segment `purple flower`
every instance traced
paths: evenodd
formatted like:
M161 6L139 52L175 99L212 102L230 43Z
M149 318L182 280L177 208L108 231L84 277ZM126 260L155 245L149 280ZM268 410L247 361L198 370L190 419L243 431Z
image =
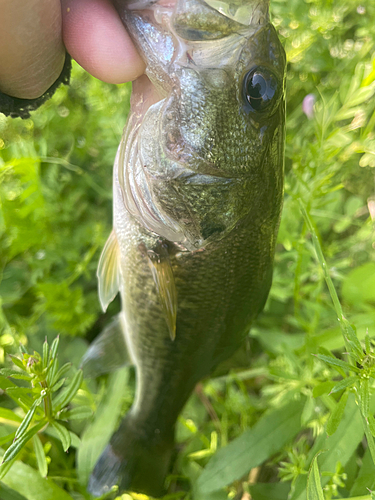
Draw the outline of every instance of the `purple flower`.
M307 94L303 100L302 107L302 109L305 114L308 118L308 119L312 119L314 116L314 106L316 99L314 95L312 94Z

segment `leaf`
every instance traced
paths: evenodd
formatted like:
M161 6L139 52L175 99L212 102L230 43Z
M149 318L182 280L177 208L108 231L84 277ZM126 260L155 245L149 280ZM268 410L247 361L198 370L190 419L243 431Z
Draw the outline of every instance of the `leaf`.
M350 271L343 281L342 290L343 299L349 304L356 306L359 304L367 303L372 304L375 300L375 262L368 262Z
M58 418L64 420L64 419L69 420L81 420L92 417L93 413L93 411L90 407L86 406L82 406L80 407L75 408L68 410L64 410L59 413Z
M18 457L15 457L6 463L1 464L0 469L0 480L1 480L6 477L8 473L13 466L16 461L16 458Z
M366 353L367 355L370 354L371 350L371 345L370 338L368 334L369 333L366 333L365 340Z
M363 103L367 100L371 98L374 92L374 85L370 85L357 89L350 99L345 103L347 107L354 107L359 105Z
M1 500L27 500L27 498L20 494L16 491L10 488L4 484L0 482L0 496Z
M252 500L283 500L287 499L290 489L290 484L286 483L279 482L277 483L264 483L250 484L249 487Z
M79 389L82 383L83 379L83 374L82 370L78 370L71 381L68 387L60 394L53 400L53 406L55 411L59 410L65 406L72 400L76 393Z
M3 445L8 443L13 440L15 436L15 432L14 432L7 435L1 437L0 440L0 446L4 446Z
M328 381L327 381L319 384L313 388L313 397L316 398L323 395L323 394L327 394L331 392L333 385L334 387L334 382Z
M375 420L373 415L371 414L369 414L367 418L370 430L374 438L375 436Z
M18 422L22 422L23 419L13 411L9 409L0 407L0 418L2 418L11 421Z
M343 417L345 409L346 404L348 399L349 391L346 391L341 397L334 410L331 414L327 423L326 431L329 436L335 433Z
M18 357L11 355L10 356L10 357L13 363L23 371L25 372L26 371L25 367L22 362Z
M42 361L43 369L45 369L47 367L48 363L48 343L46 339L43 344L43 350Z
M338 459L344 468L363 439L364 432L361 423L361 416L353 394L350 393L343 418L337 430L333 435L328 437L322 433L316 440L308 455L307 463L310 464L317 453L323 449L327 451L320 457L320 468L326 472L335 473ZM290 495L289 500L306 500L307 478L304 474L296 479L294 492ZM325 475L321 477L321 483L323 487L329 481L330 477Z
M70 363L66 363L61 367L53 378L51 385L53 386L57 382L69 371L72 366L72 363L68 362Z
M129 371L127 368L123 368L109 376L109 380L104 397L95 413L94 421L86 428L82 436L82 443L78 450L77 463L77 471L80 484L86 485L90 474L96 462L104 448L108 443L111 436L117 425L122 406L121 399L123 395L128 381Z
M342 318L342 320L341 320L345 334L353 350L356 354L360 361L361 358L362 360L363 354L363 350L360 342L357 335L355 327L349 323L346 319L347 318Z
M360 373L360 369L338 358L334 357L327 356L320 354L316 354L316 357L321 360L330 365L330 366L343 368L344 370L351 371L355 371L356 373Z
M366 418L368 416L369 410L369 398L370 400L369 391L369 379L367 378L362 378L360 382L360 388L359 392L360 396L361 408L362 415Z
M54 384L51 388L51 392L53 393L58 391L64 384L66 379L60 379L59 381Z
M375 463L375 447L374 438L372 435L368 422L365 417L361 414L363 426L365 433L368 446L374 465Z
M4 376L5 377L11 377L17 379L17 378L20 379L29 381L32 378L26 373L20 373L19 371L7 368L4 368L0 370L0 374Z
M372 460L370 452L368 447L362 459L362 464L358 471L358 475L357 476L350 492L350 497L353 497L368 494L368 489L372 490L375 489L375 466Z
M3 480L5 484L27 498L27 500L74 500L66 491L56 485L52 480L43 478L40 476L39 472L35 470L31 467L17 460L12 467L12 473L7 475Z
M218 451L208 463L198 480L198 488L202 494L218 490L240 478L251 469L261 464L282 448L287 443L301 430L300 421L305 399L289 403L278 409L268 412L255 424L253 428L245 432L227 446Z
M36 425L31 428L26 432L18 439L12 443L12 445L8 448L4 454L2 463L6 463L16 457L21 450L34 435L38 432L46 425L46 421L41 421Z
M355 383L358 379L359 378L355 376L352 376L345 378L337 383L331 390L330 393L331 394L338 392L349 387Z
M72 447L78 450L81 445L81 441L79 437L74 433L72 431L68 431L70 436L71 442L70 448L71 447ZM59 435L55 429L51 426L50 426L43 432L47 435L50 436L55 439L59 440Z
M71 444L71 438L68 430L61 424L57 422L52 422L52 426L56 431L62 444L63 448L65 452L68 450Z
M58 336L53 340L50 351L49 362L53 361L51 360L56 360L57 356L57 352L59 344L59 336Z
M35 401L30 409L25 416L21 424L18 428L16 432L15 437L16 439L21 437L26 431L30 424L35 412L36 408L41 402L41 398L37 398L39 399Z
M38 435L34 435L33 440L34 451L36 456L39 471L42 477L47 477L48 470L48 466L46 457L42 443Z
M315 455L310 468L307 485L307 500L324 500L324 496L321 484L319 471L318 466L317 459L321 452L320 452Z

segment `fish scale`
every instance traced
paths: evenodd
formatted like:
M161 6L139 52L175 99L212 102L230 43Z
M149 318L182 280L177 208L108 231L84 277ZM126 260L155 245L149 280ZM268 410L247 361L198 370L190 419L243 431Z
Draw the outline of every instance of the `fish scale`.
M145 12L137 10L134 3L129 11L118 1L119 13L147 64L146 75L134 83L129 120L115 161L114 176L114 229L102 255L98 271L100 298L105 308L119 290L122 301L121 324L130 356L136 368L136 393L134 402L96 464L89 483L89 490L96 495L103 495L116 483L121 491L132 490L158 497L164 493L164 485L174 447L174 431L177 418L197 382L211 373L216 366L234 353L247 335L252 322L264 306L272 280L272 265L282 203L285 108L284 100L285 56L274 29L268 22L268 2L257 1L243 4L243 22L236 3L224 15L203 0L179 0L174 9L152 4ZM260 112L250 105L260 91L252 81L254 70L268 90L256 104Z

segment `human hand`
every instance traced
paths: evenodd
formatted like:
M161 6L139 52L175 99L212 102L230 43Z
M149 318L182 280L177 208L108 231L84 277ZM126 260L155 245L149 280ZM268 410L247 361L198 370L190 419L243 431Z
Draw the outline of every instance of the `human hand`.
M107 82L115 84L133 80L144 72L145 66L137 52L118 15L111 0L26 0L0 0L0 92L19 98L32 99L39 97L57 80L63 68L65 57L65 48L80 65L95 77Z

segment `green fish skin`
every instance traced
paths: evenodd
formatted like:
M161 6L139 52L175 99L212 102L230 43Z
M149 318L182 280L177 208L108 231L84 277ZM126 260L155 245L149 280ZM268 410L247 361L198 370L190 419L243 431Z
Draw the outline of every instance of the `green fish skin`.
M115 162L114 175L114 229L104 250L98 270L100 296L104 309L119 290L122 298L122 324L129 353L136 368L136 396L133 405L96 464L87 488L96 496L104 494L116 483L121 490L135 491L158 497L164 493L164 485L174 447L174 431L177 418L197 382L211 373L218 364L233 354L247 335L252 322L264 306L272 280L272 266L282 204L285 112L285 53L268 18L268 2L257 1L248 4L245 23L220 13L202 0L179 0L174 8L151 4L144 10L136 10L132 4L126 10L120 1L118 11L147 63L146 74L134 82L130 114Z

